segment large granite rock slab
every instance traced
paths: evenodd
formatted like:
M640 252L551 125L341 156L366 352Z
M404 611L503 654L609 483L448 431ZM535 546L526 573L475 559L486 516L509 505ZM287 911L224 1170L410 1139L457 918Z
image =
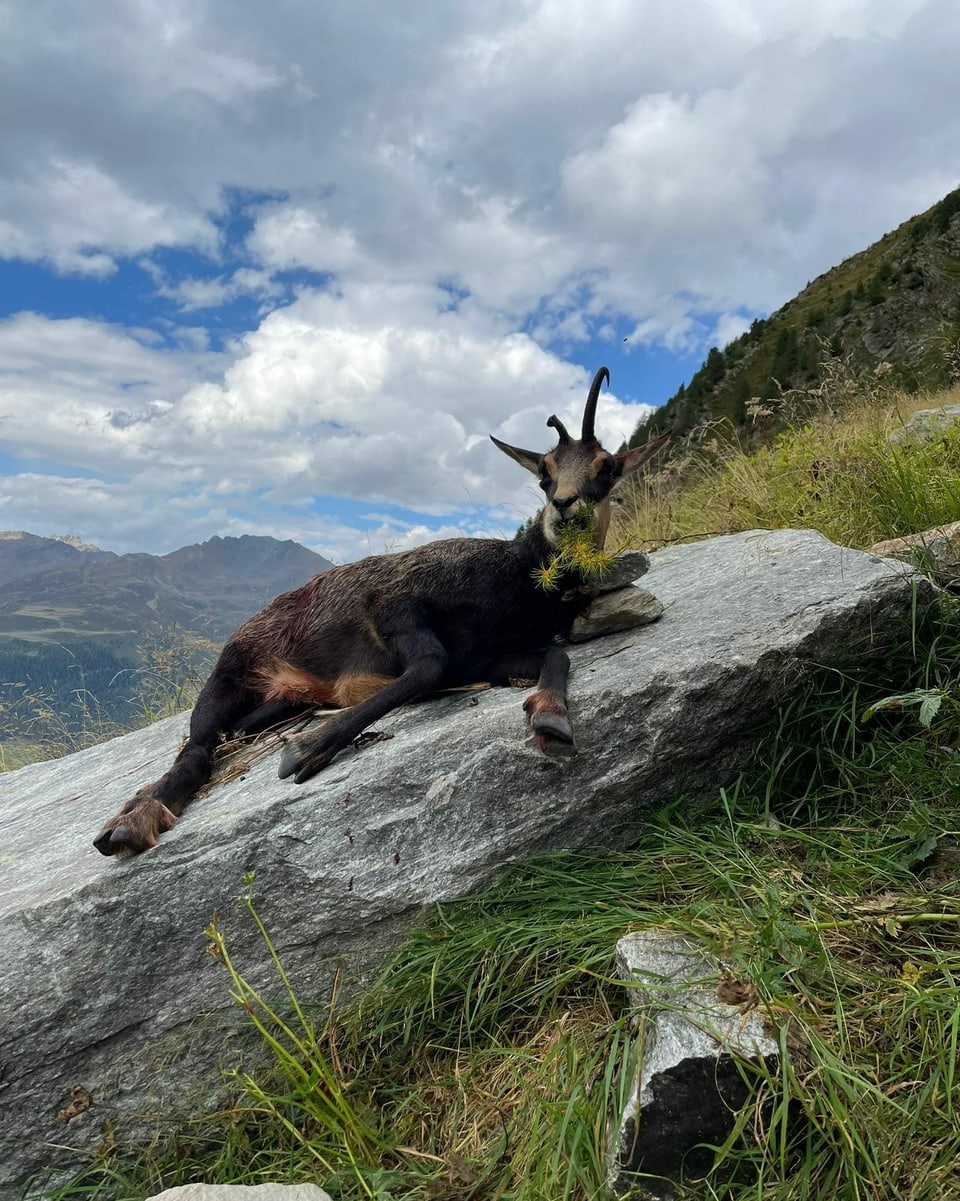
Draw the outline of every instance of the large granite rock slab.
M303 787L276 779L277 754L256 758L195 803L158 847L132 860L104 859L90 844L102 821L140 785L164 771L188 722L182 716L59 761L35 765L0 777L0 1196L7 1201L36 1170L69 1171L101 1140L105 1120L120 1141L135 1129L138 1113L198 1107L214 1085L218 1062L234 1063L250 1039L230 1002L223 970L207 952L204 930L216 910L238 968L278 996L264 949L238 900L246 873L255 871L257 905L302 998L325 998L333 959L341 958L351 979L375 967L425 905L483 887L504 864L544 851L628 846L654 810L682 795L692 802L717 795L749 757L759 729L796 688L808 662L835 664L879 651L908 630L916 595L931 597L935 586L895 562L834 546L812 531L754 532L656 552L644 584L666 607L658 623L573 648L570 707L581 754L561 762L535 754L523 726L520 692L506 689L441 697L390 714L377 727L393 737L345 754Z

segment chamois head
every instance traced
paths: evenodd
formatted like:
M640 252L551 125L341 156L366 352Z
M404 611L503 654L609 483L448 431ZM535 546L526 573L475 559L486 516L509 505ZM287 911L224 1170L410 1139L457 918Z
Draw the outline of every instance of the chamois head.
M546 504L541 517L543 533L551 544L556 544L558 528L586 503L595 506L597 545L602 548L610 521L609 495L617 482L639 469L669 438L669 432L654 438L643 446L614 454L607 452L596 438L594 431L596 407L601 385L605 379L609 385L609 371L602 366L595 375L587 397L579 439L573 440L560 420L553 414L546 423L557 431L559 438L557 446L543 454L517 448L490 436L497 447L539 478L540 486L546 494Z

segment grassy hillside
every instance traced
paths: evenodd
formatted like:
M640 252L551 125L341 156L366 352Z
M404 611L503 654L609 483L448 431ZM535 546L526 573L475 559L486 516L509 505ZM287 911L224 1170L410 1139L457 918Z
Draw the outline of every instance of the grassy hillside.
M631 1083L623 1068L640 1036L612 979L615 941L625 931L661 926L694 935L732 968L781 1038L779 1066L744 1067L751 1093L708 1178L680 1191L690 1201L946 1201L960 1195L960 751L960 603L947 597L931 613L920 613L884 662L844 673L811 671L806 693L785 711L771 712L748 771L709 808L690 814L679 798L637 845L615 855L557 855L513 869L484 894L446 905L406 943L360 1004L331 1018L314 997L291 998L279 976L267 997L252 992L215 927L209 930L227 988L264 1035L265 1065L228 1078L226 1104L187 1125L161 1127L149 1149L119 1146L108 1130L97 1160L55 1198L140 1200L162 1188L189 1182L315 1181L339 1201L597 1201L603 1193L608 1120ZM918 453L891 448L885 433L917 400L886 390L824 404L759 451L709 447L654 479L635 517L634 538L655 528L687 537L705 529L806 523L861 544L935 516L959 518L960 450L952 433Z
M726 433L718 438L710 429L689 439L659 473L649 473L623 503L620 536L629 544L654 544L757 528L813 527L841 545L864 548L884 539L899 537L960 519L960 425L927 443L895 441L889 437L917 409L960 405L960 385L926 397L899 392L872 376L870 386L835 377L832 384L800 395L802 419L785 427L757 448Z
M133 659L121 658L96 641L73 640L68 644L49 644L43 640L1 639L0 646L0 771L12 770L29 763L55 758L103 741L191 706L218 654L219 646L188 631L159 625L143 632Z
M671 428L681 437L705 423L721 420L745 438L754 432L750 413L756 402L776 405L785 391L814 388L830 373L831 365L843 360L858 379L869 376L881 362L888 366L888 383L910 393L947 387L960 373L960 188L922 214L911 219L867 249L815 279L797 297L724 348L712 348L700 370L664 406L637 427L629 445L640 445L656 432Z

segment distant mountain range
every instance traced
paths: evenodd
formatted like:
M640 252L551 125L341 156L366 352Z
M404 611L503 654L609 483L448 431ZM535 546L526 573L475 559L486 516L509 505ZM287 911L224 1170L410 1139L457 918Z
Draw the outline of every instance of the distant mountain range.
M200 633L219 642L278 593L290 589L333 566L329 561L295 542L263 537L215 538L159 556L144 553L120 555L75 543L73 539L47 538L24 532L0 533L0 639L15 638L52 643L78 637L103 641L116 650L130 650L144 631L159 622Z
M73 537L50 538L19 531L0 533L0 736L30 738L42 727L87 719L83 704L93 698L111 721L129 722L146 678L154 679L165 664L172 675L185 671L204 675L220 644L245 620L275 596L332 567L329 561L295 542L255 536L215 538L162 555L117 554L86 545ZM52 715L39 721L37 713Z

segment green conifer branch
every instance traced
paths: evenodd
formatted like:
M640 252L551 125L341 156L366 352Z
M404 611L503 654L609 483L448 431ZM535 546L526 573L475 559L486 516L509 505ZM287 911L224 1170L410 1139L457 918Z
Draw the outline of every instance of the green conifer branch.
M587 584L598 582L612 565L614 557L596 545L595 538L596 521L594 507L590 505L584 505L559 529L557 545L549 562L535 571L534 576L541 587L548 591L556 589L564 574L575 573Z

